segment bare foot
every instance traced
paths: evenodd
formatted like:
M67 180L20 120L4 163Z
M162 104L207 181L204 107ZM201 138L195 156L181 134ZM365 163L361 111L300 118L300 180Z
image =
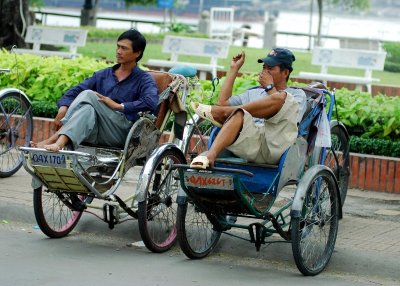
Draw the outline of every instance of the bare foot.
M56 140L55 140L51 138L38 142L36 142L30 141L30 146L36 148L45 148L46 145L54 144L55 143L57 139L56 137Z
M56 143L52 143L54 144L45 145L43 146L46 150L54 152L57 152L61 150L63 148Z

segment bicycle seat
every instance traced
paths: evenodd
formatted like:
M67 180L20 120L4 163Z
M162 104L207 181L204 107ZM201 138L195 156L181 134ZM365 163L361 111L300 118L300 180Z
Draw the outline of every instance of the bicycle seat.
M173 74L179 74L185 77L195 77L197 74L197 69L191 66L175 66L170 69L169 72Z

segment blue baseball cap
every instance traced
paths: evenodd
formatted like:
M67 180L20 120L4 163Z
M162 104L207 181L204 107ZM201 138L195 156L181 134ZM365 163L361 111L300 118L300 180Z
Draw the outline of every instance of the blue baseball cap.
M292 65L293 61L295 61L295 57L291 51L287 49L281 48L273 48L268 54L265 58L259 59L258 58L258 63L264 63L268 65L269 66L274 66L282 64L291 71L293 70Z

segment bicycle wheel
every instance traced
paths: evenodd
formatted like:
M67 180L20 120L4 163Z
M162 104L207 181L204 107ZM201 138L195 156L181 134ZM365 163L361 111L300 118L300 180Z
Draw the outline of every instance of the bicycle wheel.
M32 112L30 104L23 94L20 94L15 91L3 94L0 98L0 177L9 177L18 171L22 165L22 157L17 148L19 146L29 146L32 137L33 123Z
M201 212L192 202L178 205L177 219L178 239L181 249L188 258L193 259L200 259L208 255L214 248L220 239L221 233L213 230L213 225L208 219L205 213Z
M34 211L37 223L44 234L51 238L60 238L69 234L75 227L82 215L84 208L84 204L85 196L75 194L59 193L47 190L42 187L34 189L33 195Z
M187 125L188 133L183 135L188 137L184 143L183 152L185 155L187 163L188 164L198 155L208 150L208 140L211 130L213 126L210 122L198 117L197 115L194 115L194 124Z
M178 171L170 169L173 164L184 164L185 160L182 155L173 150L167 150L158 157L154 168L151 173L150 183L145 192L145 200L138 203L138 214L139 228L142 239L147 248L152 251L157 253L166 251L172 247L176 240L176 198L178 189L180 186Z
M341 206L343 206L347 195L350 171L349 168L349 143L346 135L343 129L337 125L331 128L331 140L332 144L331 148L327 148L327 152L325 162L324 164L332 170L335 175L338 182L339 190L340 192Z
M314 276L321 272L327 265L334 249L338 229L339 205L336 186L333 175L327 170L321 170L315 174L308 186L305 197L301 217L292 218L291 223L291 229L292 247L294 259L299 270L306 276Z

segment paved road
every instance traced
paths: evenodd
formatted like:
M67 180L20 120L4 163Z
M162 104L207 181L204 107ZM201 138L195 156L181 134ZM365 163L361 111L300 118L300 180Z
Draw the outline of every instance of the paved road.
M258 285L260 281L271 281L275 285L286 285L294 283L301 285L347 285L400 285L400 196L396 195L350 190L344 209L345 217L340 222L339 232L334 254L327 269L317 277L301 279L293 260L290 245L283 243L264 245L260 252L256 252L254 246L245 241L223 236L214 253L202 261L188 261L176 246L172 251L156 256L142 247L136 221L129 221L109 231L106 224L92 215L85 215L71 236L58 240L47 239L36 226L32 208L32 192L30 188L30 176L23 169L13 176L0 181L0 253L5 253L6 260L0 259L1 276L0 285L55 285L48 282L53 281L55 273L73 270L77 266L74 285L92 284L89 278L93 274L102 286L113 281L120 281L119 277L127 277L128 273L137 275L141 285L167 285L218 285ZM135 175L131 174L124 183L121 190L126 193L132 191L135 183ZM17 269L31 269L16 275ZM49 268L46 272L39 270ZM218 274L223 271L229 274ZM24 283L30 279L32 283ZM134 247L127 247L133 243Z

